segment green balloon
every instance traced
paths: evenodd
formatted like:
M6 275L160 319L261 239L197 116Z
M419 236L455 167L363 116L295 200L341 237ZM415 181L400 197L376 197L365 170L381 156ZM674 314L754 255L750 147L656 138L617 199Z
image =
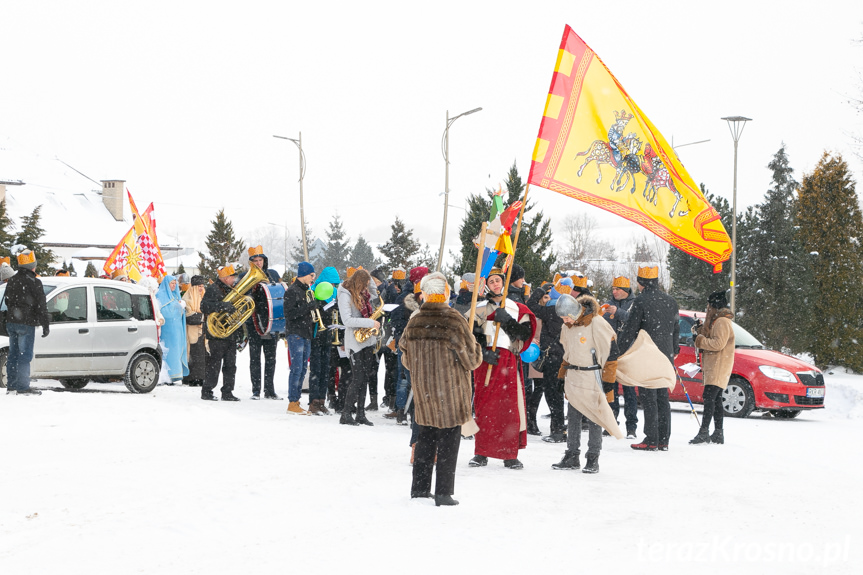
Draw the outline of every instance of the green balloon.
M333 294L334 288L332 284L328 282L320 282L317 286L315 290L315 298L318 300L326 300L330 298Z

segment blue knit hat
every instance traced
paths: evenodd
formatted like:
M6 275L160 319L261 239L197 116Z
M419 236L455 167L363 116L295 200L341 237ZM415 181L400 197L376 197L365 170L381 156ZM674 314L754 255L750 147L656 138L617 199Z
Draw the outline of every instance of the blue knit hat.
M314 273L314 267L310 263L303 261L298 264L297 273L297 277L303 277L308 275Z

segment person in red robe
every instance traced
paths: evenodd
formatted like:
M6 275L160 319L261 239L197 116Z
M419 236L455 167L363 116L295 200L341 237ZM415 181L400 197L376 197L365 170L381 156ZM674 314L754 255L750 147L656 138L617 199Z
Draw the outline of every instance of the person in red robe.
M536 319L532 312L524 305L508 299L502 304L505 275L498 269L493 269L485 283L489 293L486 300L478 304L473 332L483 350L483 362L474 372L474 409L479 430L475 435L475 456L468 464L473 467L487 466L489 457L503 460L506 467L512 469L522 469L523 465L518 459L518 451L527 445L525 400L522 363L519 354L530 346L536 330ZM496 350L492 350L497 323L500 325ZM485 382L490 367L492 376Z

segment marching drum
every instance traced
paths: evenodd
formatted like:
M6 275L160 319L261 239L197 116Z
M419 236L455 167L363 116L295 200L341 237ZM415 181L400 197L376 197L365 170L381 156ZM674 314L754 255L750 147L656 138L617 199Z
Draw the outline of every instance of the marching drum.
M286 290L282 285L259 283L252 295L255 302L255 311L253 315L255 330L260 335L286 334L286 320L284 316L284 304L283 299Z

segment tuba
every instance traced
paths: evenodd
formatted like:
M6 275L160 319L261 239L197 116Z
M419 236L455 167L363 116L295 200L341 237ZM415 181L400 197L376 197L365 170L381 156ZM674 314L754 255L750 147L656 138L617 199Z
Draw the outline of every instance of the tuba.
M217 312L209 314L207 321L208 332L215 337L222 339L226 338L243 325L252 315L255 309L255 304L253 298L244 294L261 282L269 280L267 276L257 265L252 265L247 273L229 292L222 301L234 305L236 309L233 313Z
M377 328L359 328L354 330L354 335L357 342L362 343L371 337L376 337L380 335L380 330ZM383 315L384 300L380 297L380 305L368 319L376 320Z

